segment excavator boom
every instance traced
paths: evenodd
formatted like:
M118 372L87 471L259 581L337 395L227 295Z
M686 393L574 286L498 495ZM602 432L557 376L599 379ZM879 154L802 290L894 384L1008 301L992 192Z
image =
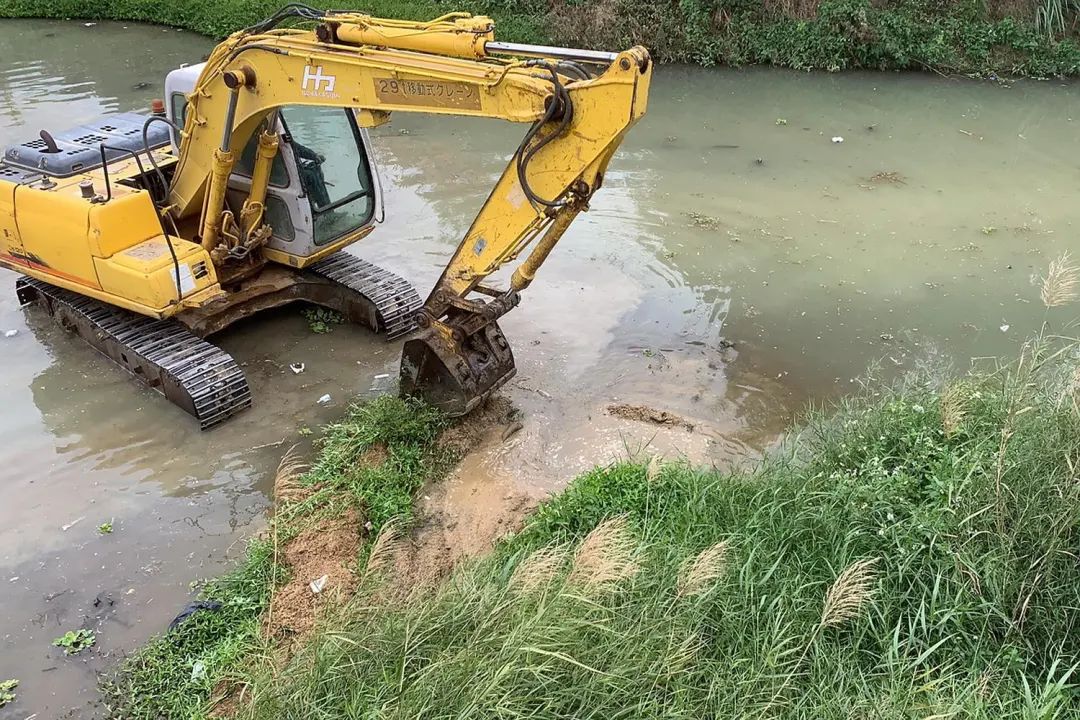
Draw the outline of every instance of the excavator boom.
M647 51L639 46L617 54L495 43L491 20L457 13L426 23L413 23L293 6L261 25L231 36L213 51L189 99L179 159L169 191L170 212L177 223L199 217L200 243L211 254L222 242L232 217L224 202L225 186L238 153L284 106L301 105L354 108L360 126L375 127L397 112L492 118L531 125L417 316L422 335L406 343L401 368L402 391L421 395L453 415L467 412L514 374L513 356L496 320L518 304L520 295L577 214L586 209L626 131L645 114L652 67ZM243 212L245 233L254 232L268 173L257 173ZM502 289L483 286L484 279L518 258L532 244L533 248ZM316 23L315 29L277 28L289 16Z

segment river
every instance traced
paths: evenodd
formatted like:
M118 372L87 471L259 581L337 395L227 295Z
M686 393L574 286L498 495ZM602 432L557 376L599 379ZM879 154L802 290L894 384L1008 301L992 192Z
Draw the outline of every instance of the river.
M518 357L519 376L505 391L524 414L522 431L482 459L485 469L542 492L556 489L581 470L650 445L666 455L722 464L766 448L808 403L823 403L852 389L871 364L889 376L935 356L965 367L972 358L1008 354L1047 317L1031 281L1053 257L1075 246L1077 85L1063 82L975 82L912 74L807 74L783 71L661 67L655 75L648 117L629 134L589 212L575 224L503 326ZM0 270L0 321L2 358L0 480L0 679L19 678L18 698L0 718L90 717L100 712L94 677L167 623L189 597L189 583L222 571L243 552L243 538L263 527L273 469L288 446L311 447L307 429L337 419L351 399L390 391L400 347L346 326L315 336L294 308L246 323L215 339L246 367L256 406L218 430L201 434L189 417L131 381L36 310L17 306L13 274ZM0 140L5 145L115 111L147 108L170 68L202 59L213 43L188 32L136 24L4 20L0 26ZM404 275L425 295L516 145L523 127L402 115L373 133L386 193L387 222L351 251ZM639 403L685 416L698 426L694 433L609 417L604 409L613 402ZM50 640L78 626L97 630L94 650L67 658ZM1054 311L1058 328L1072 318L1068 311ZM286 368L293 361L307 364L300 376Z

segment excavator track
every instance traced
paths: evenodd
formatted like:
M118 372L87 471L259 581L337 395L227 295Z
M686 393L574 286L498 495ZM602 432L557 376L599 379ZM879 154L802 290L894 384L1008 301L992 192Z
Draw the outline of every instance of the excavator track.
M251 406L251 393L242 370L227 353L193 334L183 325L173 320L159 320L135 314L28 277L20 277L16 283L16 292L21 305L38 301L60 325L77 333L92 346L147 386L155 390L196 418L204 430L215 426Z
M388 340L396 339L411 332L416 326L416 314L422 303L418 293L407 280L387 270L344 252L338 252L306 268L311 272L359 293L373 304L376 312L376 331L386 333Z

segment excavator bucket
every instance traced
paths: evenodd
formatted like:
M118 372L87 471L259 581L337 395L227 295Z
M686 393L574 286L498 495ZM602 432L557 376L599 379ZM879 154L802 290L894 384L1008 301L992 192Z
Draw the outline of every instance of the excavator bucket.
M418 337L405 342L401 361L400 386L403 395L419 397L453 417L464 416L516 374L513 354L505 337L496 322L492 321L482 329L460 341L456 340L446 327L438 326L426 328Z

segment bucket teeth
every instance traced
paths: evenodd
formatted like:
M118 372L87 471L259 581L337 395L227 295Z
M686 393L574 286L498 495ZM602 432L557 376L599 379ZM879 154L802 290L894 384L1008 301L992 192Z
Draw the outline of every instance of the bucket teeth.
M506 339L496 322L492 321L483 328L460 342L453 340L449 333L438 327L429 328L404 344L400 369L401 390L403 394L422 398L451 417L466 415L515 375L516 371L512 352Z
M17 296L22 304L38 301L61 325L76 332L88 343L147 386L160 393L199 421L201 429L209 429L251 406L251 395L244 373L227 353L194 335L177 321L148 318L48 284L36 279L21 277L16 282Z

